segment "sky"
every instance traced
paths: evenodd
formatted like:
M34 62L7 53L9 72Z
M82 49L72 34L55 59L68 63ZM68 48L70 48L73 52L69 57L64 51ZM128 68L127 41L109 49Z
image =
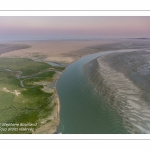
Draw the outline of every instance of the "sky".
M137 17L139 16L134 17L130 16L126 17L122 16L123 17L117 16L118 17L113 16L109 17L109 16L102 17L104 16L80 16L76 17L72 16L65 17L61 16L39 16L41 17L35 16L30 16L26 17L14 16L8 17L10 16L0 16L0 40L22 40L55 39L59 39L93 38L129 38L150 37L150 18L149 16L143 17Z

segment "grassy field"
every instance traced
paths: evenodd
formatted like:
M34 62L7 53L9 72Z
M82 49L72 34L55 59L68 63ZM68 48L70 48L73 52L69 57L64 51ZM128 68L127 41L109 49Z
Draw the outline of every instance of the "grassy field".
M46 119L52 112L55 105L55 101L53 101L53 93L47 93L42 90L40 90L44 87L41 85L38 86L33 88L23 88L20 86L20 82L16 77L17 71L22 71L22 75L27 75L27 76L40 72L49 68L55 68L45 63L41 62L35 62L31 60L27 59L9 58L0 58L0 123L33 123L33 124L37 123L37 125L33 129L37 128L42 125L41 124L41 120ZM45 72L43 73L26 80L24 84L27 85L34 85L34 82L45 81L49 82L53 80L55 74L54 70L49 72ZM0 127L0 133L31 133L31 131L4 131L5 127L1 126ZM51 121L50 119L45 121L47 121L47 122ZM13 71L5 70L9 69Z
M25 86L30 86L34 85L34 83L42 81L52 81L55 74L55 72L53 71L49 71L51 72L46 72L38 75L34 77L27 79L23 82Z
M40 71L48 69L48 68L53 67L43 62L36 62L29 59L17 58L0 58L0 70L5 70L7 68L14 71L22 71L23 73L22 75L26 76L27 75L31 75Z

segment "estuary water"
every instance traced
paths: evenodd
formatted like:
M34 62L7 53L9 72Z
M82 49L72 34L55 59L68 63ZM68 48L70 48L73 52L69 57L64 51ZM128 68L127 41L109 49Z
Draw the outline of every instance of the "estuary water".
M90 84L85 77L82 68L82 66L87 63L100 56L117 52L124 52L137 51L135 50L122 50L118 51L110 51L97 53L85 56L73 63L68 66L59 79L56 86L58 93L60 101L60 123L57 129L57 133L68 134L124 134L129 133L126 129L123 123L123 118L118 114L116 110L109 105L104 99L103 97L97 94L97 93Z

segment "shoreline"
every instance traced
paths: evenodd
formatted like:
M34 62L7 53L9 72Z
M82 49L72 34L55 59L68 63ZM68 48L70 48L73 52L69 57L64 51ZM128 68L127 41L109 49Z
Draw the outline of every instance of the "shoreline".
M60 77L61 77L62 73L63 72L58 71L59 73L59 75L55 78L54 79L52 82L53 83L54 81L54 88L53 86L54 91L54 95L53 93L54 97L53 100L56 105L54 107L54 111L53 109L52 115L48 116L48 118L50 117L54 118L51 120L51 122L45 124L38 128L33 132L31 133L34 134L54 134L57 130L57 128L60 122L60 102L58 94L56 87L57 82ZM57 70L56 73L57 75ZM46 63L45 61L44 63Z
M64 71L66 71L67 67L71 64L77 61L82 57L90 54L85 54L87 55L84 55L77 59L71 62L66 62L68 63L65 67L65 68L62 72L58 71L61 73L57 78L56 80L54 79L55 84L54 86L54 90L55 98L56 106L54 111L54 115L51 115L57 117L53 120L52 121L53 123L50 122L50 123L45 124L42 126L36 129L32 134L55 134L57 131L57 127L59 126L60 120L60 101L58 93L56 86L57 82L61 76ZM40 61L42 60L42 62L46 63L48 62L52 62L50 61L43 61L45 60L39 59ZM27 58L32 60L34 61L36 61L31 58ZM56 62L60 64L64 62ZM47 129L50 127L52 127L52 129ZM56 123L58 124L55 124Z
M53 112L53 115L51 115L53 118L54 119L50 122L45 124L38 128L33 132L31 133L34 134L54 134L57 130L58 124L59 126L60 119L59 115L60 111L60 105L59 98L57 93L55 93L55 100L56 104L55 108Z
M38 128L33 132L31 133L34 134L55 134L57 131L57 127L59 126L60 120L60 101L56 86L57 82L61 76L64 71L66 71L67 67L71 64L77 61L81 58L85 56L92 55L90 54L94 54L96 53L93 53L89 54L85 54L79 58L77 58L74 60L70 62L68 62L67 66L65 68L62 72L58 71L61 73L57 78L52 81L53 82L55 83L53 89L54 87L54 101L56 104L55 108L52 115L50 116L53 117L52 121L42 125L42 126ZM47 61L40 59L39 58L40 62L48 63L46 62L50 62L52 61ZM36 60L32 60L34 59L28 57L26 58L34 61L35 61L39 62ZM60 64L64 62L58 62ZM99 51L98 53L100 53ZM65 57L64 58L65 60Z
M89 54L86 54L77 59L73 61L68 63L68 64L65 68L61 73L61 74L58 78L55 84L55 91L56 89L55 93L56 91L56 96L55 100L57 105L56 109L57 111L57 119L56 120L58 124L57 125L55 128L55 131L54 129L52 133L51 131L51 134L55 134L57 131L57 127L59 126L60 120L60 101L58 93L56 87L57 82L61 76L64 71L66 70L69 65L77 61L82 57L89 55L91 55ZM139 51L137 50L132 50L135 51ZM90 53L93 54L95 53ZM106 55L108 55L107 53ZM61 63L60 61L59 63Z
M137 86L136 82L130 78L129 74L133 74L130 72L125 71L125 65L124 67L124 71L122 65L126 63L126 67L128 67L128 63L130 66L130 63L126 62L121 64L124 60L133 60L132 56L138 55L134 58L134 63L138 63L141 62L141 67L143 67L142 63L146 62L147 53L143 52L142 51L143 55L141 55L141 51L130 52L121 53L117 53L111 54L101 56L91 61L84 66L84 71L87 77L88 81L95 89L97 93L104 96L106 101L110 104L112 108L116 109L119 115L123 118L123 122L126 129L131 133L142 133L142 134L146 133L150 133L149 127L148 124L149 116L148 118L149 111L149 107L146 102L142 96L142 90L140 86ZM135 70L137 66L134 64L132 64ZM116 61L120 66L120 67L116 65ZM97 82L98 79L101 82ZM143 94L146 96L145 92ZM143 56L143 59L140 57ZM138 66L140 66L139 63ZM131 65L130 68L132 68ZM118 59L121 58L123 59ZM120 60L121 62L118 61Z

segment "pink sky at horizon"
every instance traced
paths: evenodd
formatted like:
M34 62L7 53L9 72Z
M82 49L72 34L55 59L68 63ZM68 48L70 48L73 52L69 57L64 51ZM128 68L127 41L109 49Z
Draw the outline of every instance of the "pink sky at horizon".
M7 39L22 37L22 38L27 37L25 38L31 37L29 38L36 37L70 37L99 37L104 38L111 37L109 38L115 37L115 38L119 37L123 38L138 37L150 37L150 17L136 17L114 17L105 16L107 17L100 16L96 17L93 16L89 17L81 17L83 16L76 17L70 16L72 17L61 17L53 16L55 17L50 16L46 17L43 16L39 17L16 17L14 16L10 17L6 17L0 16L0 39L4 39L3 38Z

